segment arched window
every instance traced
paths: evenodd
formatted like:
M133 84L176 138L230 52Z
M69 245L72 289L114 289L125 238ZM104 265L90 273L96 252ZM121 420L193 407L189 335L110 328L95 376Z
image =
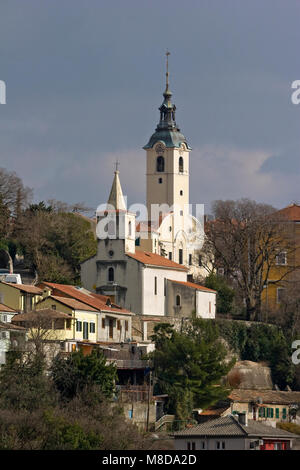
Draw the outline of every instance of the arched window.
M108 280L109 282L113 282L114 280L114 268L112 267L111 266L108 270Z
M176 295L176 306L180 306L181 304L181 300L180 295Z
M179 158L179 172L182 173L184 172L184 165L183 158L181 155Z
M131 221L129 221L128 226L128 236L131 237L132 235L132 225Z
M164 172L164 157L160 156L158 157L157 158L157 164L156 166L157 172Z

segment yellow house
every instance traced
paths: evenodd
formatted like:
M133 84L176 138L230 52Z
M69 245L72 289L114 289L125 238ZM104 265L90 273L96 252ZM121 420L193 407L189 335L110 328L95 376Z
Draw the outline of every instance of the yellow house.
M70 329L64 331L64 338L59 338L61 339L79 341L97 342L97 333L99 316L99 312L94 308L84 304L81 302L75 299L50 295L41 300L36 306L37 311L40 309L49 309L67 314L72 319L72 323Z
M283 247L282 251L278 251L274 264L271 268L262 295L262 302L264 307L267 312L274 312L280 308L282 302L286 296L293 296L293 290L298 291L300 283L300 205L293 204L277 212L286 225L287 229L286 233L290 240L283 240ZM288 245L290 245L288 249L283 248Z
M46 282L42 282L39 287L43 290L43 298L38 305L53 308L53 306L64 312L71 313L76 322L74 324L74 340L85 342L124 342L132 339L132 319L133 313L113 303L109 296L93 293L84 288L68 285Z
M43 292L42 289L32 285L7 283L2 281L0 284L0 302L13 309L17 312L24 313L28 312L34 309L37 303L42 297Z

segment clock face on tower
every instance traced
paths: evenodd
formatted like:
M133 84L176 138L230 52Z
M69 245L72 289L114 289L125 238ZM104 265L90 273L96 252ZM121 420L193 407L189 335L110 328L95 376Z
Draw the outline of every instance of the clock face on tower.
M160 142L159 144L156 145L155 149L156 153L163 153L165 150L164 144L163 146Z

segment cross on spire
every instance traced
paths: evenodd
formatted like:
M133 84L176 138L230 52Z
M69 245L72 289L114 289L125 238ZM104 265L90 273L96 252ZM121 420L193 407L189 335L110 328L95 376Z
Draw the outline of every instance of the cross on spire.
M115 172L118 172L118 168L120 164L121 163L117 160L116 159L115 166Z
M169 83L169 78L168 63L168 58L170 54L170 53L167 49L166 54L166 90L168 89Z

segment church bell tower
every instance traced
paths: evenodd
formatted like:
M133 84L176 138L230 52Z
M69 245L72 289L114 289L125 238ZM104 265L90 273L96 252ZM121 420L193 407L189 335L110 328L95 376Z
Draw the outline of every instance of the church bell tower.
M166 52L166 86L163 95L164 99L162 104L159 108L160 114L160 119L155 131L148 143L144 146L147 156L147 200L148 220L151 220L151 208L153 204L166 205L177 208L181 216L189 203L189 153L191 149L176 123L175 117L176 107L172 102L172 94L169 88L169 81L168 58L170 53Z

